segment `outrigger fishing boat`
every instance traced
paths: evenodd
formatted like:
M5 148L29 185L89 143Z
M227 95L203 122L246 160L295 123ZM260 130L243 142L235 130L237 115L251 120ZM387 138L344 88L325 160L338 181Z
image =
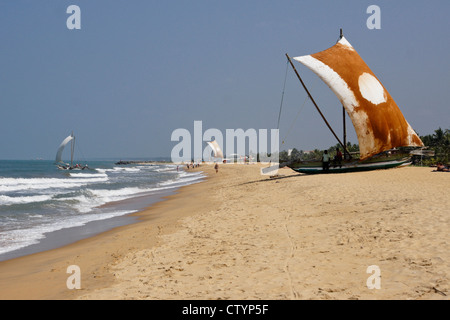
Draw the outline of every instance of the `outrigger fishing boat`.
M83 170L88 168L88 165L84 165L76 164L74 166L73 159L74 161L75 141L75 137L73 133L73 132L69 136L64 139L58 148L55 159L55 163L60 170ZM71 144L71 157L70 164L68 163L64 163L62 160L62 154L64 150L65 146L70 142Z
M344 158L340 164L334 165L331 161L329 169L324 169L320 161L313 162L297 161L293 163L288 163L287 166L298 172L311 174L316 173L330 173L363 171L392 168L409 164L411 157L409 153L411 147L423 147L422 141L406 120L392 97L352 46L343 35L341 30L340 37L336 44L328 49L314 54L296 57L292 59L299 62L314 72L333 91L340 101L343 107L344 141L340 140L327 121L295 67L291 58L286 54L287 59L310 99L344 151ZM345 123L345 111L350 118L355 129L359 144L359 159L354 159L347 149Z

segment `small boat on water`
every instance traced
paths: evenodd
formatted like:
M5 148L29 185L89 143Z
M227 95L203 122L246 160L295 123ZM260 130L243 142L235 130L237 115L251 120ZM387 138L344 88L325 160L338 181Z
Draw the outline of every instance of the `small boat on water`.
M297 161L286 165L297 172L312 174L312 173L330 173L364 171L393 168L409 164L411 158L410 149L424 146L421 140L406 120L392 97L352 46L343 35L341 30L340 37L336 44L328 49L314 54L296 57L292 59L299 62L314 72L335 94L343 105L344 139L343 143L338 137L325 118L295 67L291 58L286 54L288 61L312 102L342 148L344 155L343 160L335 166L331 161L329 167L324 169L320 161L312 162ZM347 149L345 126L345 111L350 118L355 129L359 144L359 159L352 159Z
M60 170L83 170L88 168L88 164L84 165L76 164L73 163L75 147L75 137L72 132L69 136L64 139L58 148L56 155L55 162L55 163ZM62 154L66 146L70 141L71 145L71 157L70 164L68 163L64 163L62 160Z

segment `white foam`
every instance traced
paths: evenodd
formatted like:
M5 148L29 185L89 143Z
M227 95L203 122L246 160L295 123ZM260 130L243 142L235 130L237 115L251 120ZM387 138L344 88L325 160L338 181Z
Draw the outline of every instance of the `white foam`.
M99 178L99 177L103 178L108 177L106 173L97 173L99 174L93 173L70 173L71 178L72 177L81 178L79 177L94 178Z
M196 181L200 180L204 178L203 172L189 173L182 171L177 178L165 181L160 183L159 185L161 186L165 186L176 185L172 187L175 187L181 185L186 185L194 183Z
M126 188L118 189L114 190L100 189L86 189L83 194L76 197L70 198L70 200L75 200L77 203L73 206L78 212L83 213L87 213L91 211L95 208L110 202L122 201L131 198L170 188L161 188L157 187L153 188L145 188L147 189L139 188L128 187ZM68 200L66 199L59 199L62 200Z
M129 168L127 167L115 167L114 166L113 171L118 171L135 172L139 172L141 169L134 167Z
M124 215L135 211L124 211L104 212L106 208L94 209L104 204L140 196L153 194L163 191L198 182L206 176L201 172L194 172L176 171L176 165L169 166L145 166L121 168L101 169L92 172L70 172L70 177L60 178L0 178L0 206L12 204L23 204L36 202L51 201L48 206L49 211L24 212L20 212L20 219L16 220L15 213L1 217L5 222L0 233L0 254L22 248L37 243L45 237L45 233L76 226L81 226L90 221L106 219L115 216ZM107 189L111 187L114 188L117 178L110 180L108 175L115 175L119 177L131 177L140 171L149 177L148 185L141 187L133 186L134 180L126 178L123 185L120 179L118 185L122 185L122 189ZM160 179L164 175L172 179L157 184L155 178ZM21 194L9 194L4 192L17 192ZM97 184L91 188L90 184ZM139 174L139 184L141 179ZM102 188L100 183L104 183ZM98 187L102 189L94 189Z
M56 188L66 189L69 188L80 187L91 183L104 182L108 181L108 177L95 177L91 178L62 179L58 178L0 178L0 192L7 192L31 190L40 190Z
M158 168L153 171L162 172L177 172L176 169L176 167L170 167L166 168Z
M94 190L90 189L89 190L96 198L100 199L101 202L105 203L124 200L131 197L147 192L152 189L145 189L129 187L127 188L126 188L115 190L98 189Z
M41 239L45 238L45 234L51 232L63 229L82 226L89 222L107 219L133 213L137 210L130 210L128 211L117 211L100 214L81 215L74 217L66 217L59 221L50 223L37 227L27 228L8 231L4 232L0 232L0 254L2 254L32 245L38 243Z
M18 196L14 197L2 195L0 195L0 205L5 205L24 204L29 203L42 202L47 201L52 199L52 195L46 195L26 196Z
M159 191L163 191L198 182L205 177L202 172L192 173L180 172L179 177L158 184L157 186L149 188L143 188L129 187L115 190L101 189L86 189L83 195L72 198L78 202L75 207L79 212L84 213L90 212L93 208L112 202L121 201L139 196L148 195ZM65 198L60 200L66 200Z

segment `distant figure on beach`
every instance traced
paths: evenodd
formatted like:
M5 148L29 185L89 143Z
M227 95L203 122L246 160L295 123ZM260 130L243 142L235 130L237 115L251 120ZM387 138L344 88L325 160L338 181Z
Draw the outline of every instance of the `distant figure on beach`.
M334 158L334 166L335 168L338 164L340 169L342 166L342 159L343 157L341 152L338 147L337 149L336 147L336 154Z
M214 168L216 171L216 173L218 173L218 169L219 167L217 162L214 167Z
M450 169L441 163L438 163L437 166L437 171L448 172L450 172Z
M322 166L324 171L328 171L329 169L329 165L330 157L327 150L325 150L323 155L322 158Z

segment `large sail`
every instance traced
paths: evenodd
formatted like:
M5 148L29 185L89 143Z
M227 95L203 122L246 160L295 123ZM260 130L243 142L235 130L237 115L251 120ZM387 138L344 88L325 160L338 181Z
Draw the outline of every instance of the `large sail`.
M343 36L335 45L326 50L314 54L293 58L309 68L315 73L331 88L343 105L352 121L358 138L360 150L360 159L363 160L384 151L398 147L411 146L423 146L423 143L405 119L394 100L356 51Z
M212 149L214 153L214 157L219 158L223 158L223 153L220 147L216 141L214 140L215 141L207 142L208 144Z
M55 163L61 163L62 161L61 162L62 153L65 147L74 137L75 136L71 135L67 137L66 137L60 145L57 151L56 157L55 159ZM71 160L72 162L72 159Z

